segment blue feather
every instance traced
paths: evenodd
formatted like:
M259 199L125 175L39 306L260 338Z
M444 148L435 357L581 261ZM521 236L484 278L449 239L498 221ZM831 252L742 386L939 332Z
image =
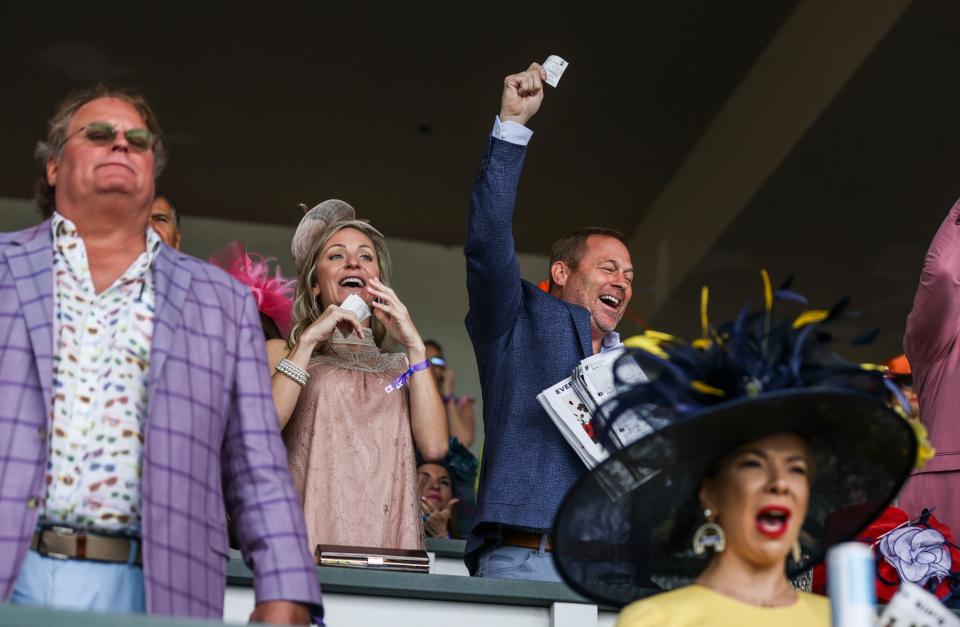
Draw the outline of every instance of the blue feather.
M774 292L774 296L779 300L788 300L798 302L804 304L808 304L808 299L799 293L783 289L779 289Z
M792 316L774 320L766 309L752 310L747 303L735 319L715 326L716 334L710 348L700 349L679 338L662 343L666 358L629 348L621 359L633 359L651 377L647 383L629 386L618 383L622 393L615 399L601 406L595 418L602 442L607 443L617 418L629 408L641 408L657 421L677 420L708 407L759 393L822 386L845 388L879 396L891 385L879 370L868 370L846 361L827 349L834 337L823 327L833 321L855 315L849 311L850 299L844 298L832 307L823 321L794 328ZM806 304L806 297L788 290L792 276L776 293L776 299ZM699 392L691 386L694 381L719 391L722 395ZM875 338L880 329L874 329L854 340L858 344Z

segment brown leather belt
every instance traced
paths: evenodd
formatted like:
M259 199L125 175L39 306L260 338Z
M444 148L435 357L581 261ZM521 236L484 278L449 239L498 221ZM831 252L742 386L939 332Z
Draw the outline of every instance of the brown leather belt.
M136 538L102 535L68 527L51 526L33 534L30 548L45 556L60 559L75 559L122 563L128 563L132 544L136 543L135 565L142 565L142 547Z
M530 532L525 532L513 529L504 529L502 533L502 544L505 545L527 548L539 551L542 535ZM545 548L546 551L552 551L551 540L548 536Z

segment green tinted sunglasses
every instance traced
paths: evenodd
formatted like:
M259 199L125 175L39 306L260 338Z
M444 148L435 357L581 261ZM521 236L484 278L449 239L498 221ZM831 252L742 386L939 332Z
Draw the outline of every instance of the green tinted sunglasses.
M155 141L154 135L148 130L144 128L136 128L123 131L106 122L92 122L82 127L66 138L65 143L83 131L88 140L97 145L107 145L114 141L118 133L122 133L130 147L134 150L140 152L152 149Z

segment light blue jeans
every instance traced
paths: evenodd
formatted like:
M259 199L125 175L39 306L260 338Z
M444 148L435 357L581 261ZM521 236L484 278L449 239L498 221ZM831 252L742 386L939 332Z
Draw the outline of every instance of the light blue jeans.
M503 545L484 552L479 556L477 568L475 576L502 579L525 580L556 582L562 581L553 561L552 554L545 549L547 536L543 534L539 550L522 547Z
M145 594L142 568L131 564L102 562L86 560L59 559L43 556L30 549L19 574L11 599L12 603L26 605L123 613L145 613Z

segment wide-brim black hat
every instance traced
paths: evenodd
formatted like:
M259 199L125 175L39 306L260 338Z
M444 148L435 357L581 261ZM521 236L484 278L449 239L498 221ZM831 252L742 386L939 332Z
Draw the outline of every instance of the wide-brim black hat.
M560 507L553 532L554 559L561 575L578 592L609 605L623 605L651 592L688 584L703 571L712 554L696 555L691 544L696 530L704 520L698 494L704 478L728 454L750 441L781 433L795 433L808 443L812 456L809 505L800 534L801 560L787 559L787 575L794 576L823 559L830 545L853 538L896 496L918 458L918 440L911 425L887 404L888 389L893 387L880 370L850 363L828 348L833 336L822 329L824 325L847 315L847 299L828 310L806 311L795 317L774 318L774 303L784 300L806 302L801 295L787 291L790 281L774 291L764 271L765 307L755 313L744 307L737 319L714 329L707 319L707 289L703 291L701 304L703 337L692 342L652 332L625 341L634 348L619 359L616 371L632 359L647 373L648 381L621 385L619 394L593 415L594 426L612 456L576 483ZM641 418L653 431L627 446L618 441L623 425Z
M606 604L622 606L654 590L687 584L702 571L711 555L695 555L691 538L702 518L697 492L708 470L726 454L754 439L785 432L799 434L809 445L813 456L809 507L800 536L803 557L798 563L788 559L788 574L792 576L822 560L830 545L854 537L894 498L910 472L916 456L917 441L909 424L880 400L864 394L842 390L818 389L769 393L758 399L744 398L716 406L654 432L613 455L576 484L560 507L553 533L554 557L558 570L570 586L582 594Z

